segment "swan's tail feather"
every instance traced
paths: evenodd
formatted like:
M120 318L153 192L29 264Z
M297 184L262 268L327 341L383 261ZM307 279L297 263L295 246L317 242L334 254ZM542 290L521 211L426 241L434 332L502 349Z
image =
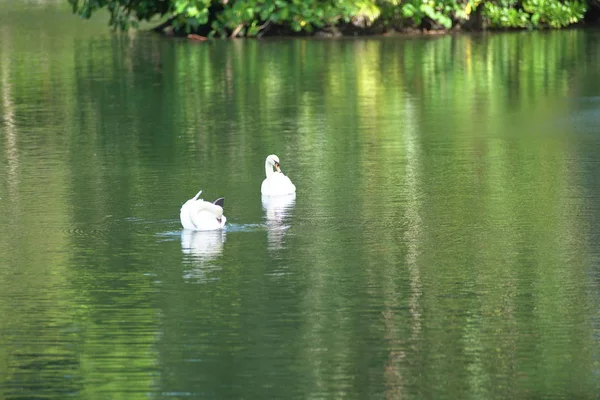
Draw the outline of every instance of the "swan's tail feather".
M202 192L202 190L201 190L192 198L195 200L197 200Z
M212 203L219 206L222 208L224 207L224 198L219 198Z

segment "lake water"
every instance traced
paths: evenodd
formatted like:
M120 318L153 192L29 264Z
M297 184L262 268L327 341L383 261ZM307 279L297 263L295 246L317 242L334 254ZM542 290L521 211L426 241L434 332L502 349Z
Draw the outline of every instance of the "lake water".
M279 39L196 43L143 33L113 34L106 27L104 17L82 22L61 3L0 1L0 397L4 399L384 399L597 399L600 383L600 32L577 30L445 36L327 40ZM228 227L223 232L193 233L180 231L179 206L202 188L206 200L224 197ZM272 153L279 155L283 170L297 186L296 199L273 204L260 201L265 157Z

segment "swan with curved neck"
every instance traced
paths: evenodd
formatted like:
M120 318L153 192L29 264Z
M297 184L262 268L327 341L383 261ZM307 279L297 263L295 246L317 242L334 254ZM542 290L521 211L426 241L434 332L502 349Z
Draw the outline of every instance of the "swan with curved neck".
M195 196L182 205L180 212L180 220L184 229L203 231L221 229L225 226L226 218L223 214L224 199L220 198L211 203L199 198L202 191L201 189Z
M295 185L291 181L281 170L279 159L277 156L272 154L267 157L265 161L265 173L266 177L261 186L261 194L267 196L274 196L287 195L295 193L296 189Z

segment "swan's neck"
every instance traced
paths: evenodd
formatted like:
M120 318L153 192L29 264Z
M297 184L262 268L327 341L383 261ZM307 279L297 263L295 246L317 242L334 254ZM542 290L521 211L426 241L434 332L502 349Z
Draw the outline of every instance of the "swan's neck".
M273 168L267 161L265 164L265 173L267 178L269 178L274 173Z

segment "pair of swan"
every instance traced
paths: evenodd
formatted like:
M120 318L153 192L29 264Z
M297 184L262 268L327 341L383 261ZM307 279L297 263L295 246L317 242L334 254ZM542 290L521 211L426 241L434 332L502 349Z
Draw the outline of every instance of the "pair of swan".
M204 231L221 229L225 226L226 218L223 214L224 199L220 198L211 203L199 198L202 191L201 189L195 196L182 205L180 212L180 220L184 229ZM270 155L266 158L265 165L265 171L266 177L262 183L261 188L261 194L264 196L281 196L294 194L296 190L295 186L287 176L281 171L279 159L276 155Z

